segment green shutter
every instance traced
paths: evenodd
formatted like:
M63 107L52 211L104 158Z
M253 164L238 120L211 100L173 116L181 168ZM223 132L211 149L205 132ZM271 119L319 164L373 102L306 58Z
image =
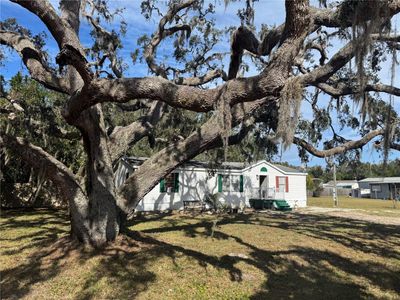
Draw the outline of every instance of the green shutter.
M244 184L243 175L240 175L240 182L239 191L242 192L244 191Z
M218 192L220 192L221 194L222 190L222 175L220 174L218 174Z
M160 181L160 193L162 193L166 192L165 187L165 180L163 177Z
M174 176L174 191L175 193L179 192L179 173L175 173Z

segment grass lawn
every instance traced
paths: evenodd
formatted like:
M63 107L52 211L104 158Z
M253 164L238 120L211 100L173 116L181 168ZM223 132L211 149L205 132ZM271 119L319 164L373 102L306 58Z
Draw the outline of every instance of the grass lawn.
M400 202L397 202L397 207L395 208L392 200L373 199L365 198L353 198L345 196L339 196L339 208L348 208L353 209L364 210L366 213L373 214L391 216L400 216ZM307 204L309 206L313 206L330 208L334 207L333 204L333 200L332 196L323 196L319 197L308 197Z
M374 224L362 221L322 215L307 215L296 213L283 213L212 216L208 215L155 214L135 219L129 226L128 237L121 237L116 244L99 253L84 250L65 239L68 233L68 222L66 213L46 210L38 210L29 212L3 211L1 218L1 254L0 258L2 299L30 298L35 299L288 299L400 299L400 231L398 226Z

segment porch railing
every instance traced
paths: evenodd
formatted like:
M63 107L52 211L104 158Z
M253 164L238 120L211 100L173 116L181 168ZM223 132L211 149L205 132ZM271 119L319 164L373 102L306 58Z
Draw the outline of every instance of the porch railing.
M254 188L250 190L250 199L285 199L285 194L284 192L276 191L276 189L274 188L261 189L259 188Z

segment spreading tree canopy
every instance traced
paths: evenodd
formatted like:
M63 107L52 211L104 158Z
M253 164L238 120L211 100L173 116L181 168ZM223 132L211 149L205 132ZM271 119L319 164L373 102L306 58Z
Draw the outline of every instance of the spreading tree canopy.
M140 36L131 52L132 61L128 62L121 54L123 35L130 36L123 9L112 10L105 0L60 0L58 9L47 0L11 0L36 16L47 28L60 49L57 57L51 57L44 51L46 39L41 35L35 35L11 18L0 22L0 43L19 54L31 78L47 89L59 93L58 97L47 97L51 109L45 113L33 114L35 104L25 95L2 85L2 121L0 145L40 171L57 186L61 198L70 204L72 237L98 247L115 239L123 227L125 218L131 215L139 201L166 175L186 161L214 149L238 144L252 136L251 142L267 153L276 152L276 145L297 145L303 161L310 155L321 157L341 156L349 152L357 156L364 145L373 141L386 157L392 149L400 150L399 118L394 103L400 94L400 88L395 86L396 53L400 50L400 36L396 34L393 18L400 10L400 0L368 1L321 1L312 5L307 0L285 1L285 23L273 27L266 19L261 29L254 26L254 0L245 1L238 13L240 23L222 28L215 17L215 5L230 5L230 1L211 3L199 0L171 0L161 6L157 0L142 1L141 12L147 19L158 19L153 34ZM76 161L62 159L48 143L40 147L24 133L20 120L30 118L29 129L41 128L54 137L81 141L85 158L84 168L76 167ZM143 150L144 141L152 147L151 156L130 176L118 191L113 185L113 164L124 154ZM139 60L146 62L151 77L125 77L127 65ZM163 60L158 50L164 43L172 43L174 50L169 60ZM80 39L79 30L83 20L91 26L91 41ZM302 119L300 111L301 104L308 102L314 120ZM392 68L392 82L381 83L381 68ZM359 131L359 137L350 139L339 134L344 127ZM230 41L230 53L217 52L227 36ZM332 116L338 119L341 129L333 125ZM247 76L246 70L257 70L257 75ZM251 159L252 146L244 149ZM266 11L270 4L263 1ZM331 135L323 134L330 129Z

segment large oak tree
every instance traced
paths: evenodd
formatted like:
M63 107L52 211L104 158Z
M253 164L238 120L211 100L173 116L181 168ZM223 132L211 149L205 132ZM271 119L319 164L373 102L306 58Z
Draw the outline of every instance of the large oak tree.
M11 0L39 18L46 26L59 47L59 55L50 59L43 50L39 39L25 29L9 20L1 21L0 43L12 48L19 54L31 77L46 88L67 95L61 112L65 122L79 130L86 156L85 168L76 173L43 149L18 136L1 131L0 146L10 149L33 167L40 169L58 188L61 196L70 206L72 236L80 241L99 247L116 238L123 228L124 220L133 213L138 202L165 176L181 164L208 150L241 142L250 133L262 131L258 138L286 145L297 144L304 159L307 153L320 157L329 157L360 148L379 136L385 153L391 148L399 150L399 119L392 105L394 97L400 95L400 89L392 84L382 84L379 79L379 68L386 58L400 49L400 36L393 33L390 26L392 18L400 12L400 0L374 1L345 1L328 5L324 0L319 7L313 7L307 0L285 1L286 21L277 27L264 27L261 34L257 34L252 22L254 18L253 1L243 3L244 9L238 12L243 23L231 30L231 46L229 69L225 71L218 62L224 55L213 50L222 40L223 31L217 30L218 20L212 20L213 6L198 0L183 0L171 1L163 8L157 7L155 1L142 1L142 13L149 18L153 12L161 18L152 36L141 38L137 43L144 49L133 51L132 58L141 55L154 77L124 77L124 66L117 52L122 46L120 35L103 24L114 19L103 0L61 0L58 11L46 0ZM163 138L154 136L156 127L170 110L187 110L206 115L205 121L191 132L167 141L130 176L119 190L114 187L113 164L132 147L147 136L152 145ZM336 133L331 118L331 109L322 108L320 93L329 95L339 118L348 127L360 129L360 139L349 140ZM145 113L126 126L115 124L111 126L104 116L112 103L122 111L140 110ZM174 38L175 58L184 68L159 62L156 49L164 40ZM79 39L79 30L82 17L91 25L94 43L90 48ZM260 73L253 76L243 77L244 56L251 57ZM301 120L299 110L302 101L309 101L316 120ZM322 131L331 126L334 137L326 141L321 151L314 145L323 139ZM351 100L361 104L361 117L353 117L348 104ZM61 138L74 138L77 134L69 133L62 128L52 130ZM10 101L12 109L19 109L14 98L2 90L2 96ZM330 43L333 38L343 46L333 54L327 53L336 49ZM379 93L390 94L390 103L379 100ZM5 107L1 112L10 113Z

